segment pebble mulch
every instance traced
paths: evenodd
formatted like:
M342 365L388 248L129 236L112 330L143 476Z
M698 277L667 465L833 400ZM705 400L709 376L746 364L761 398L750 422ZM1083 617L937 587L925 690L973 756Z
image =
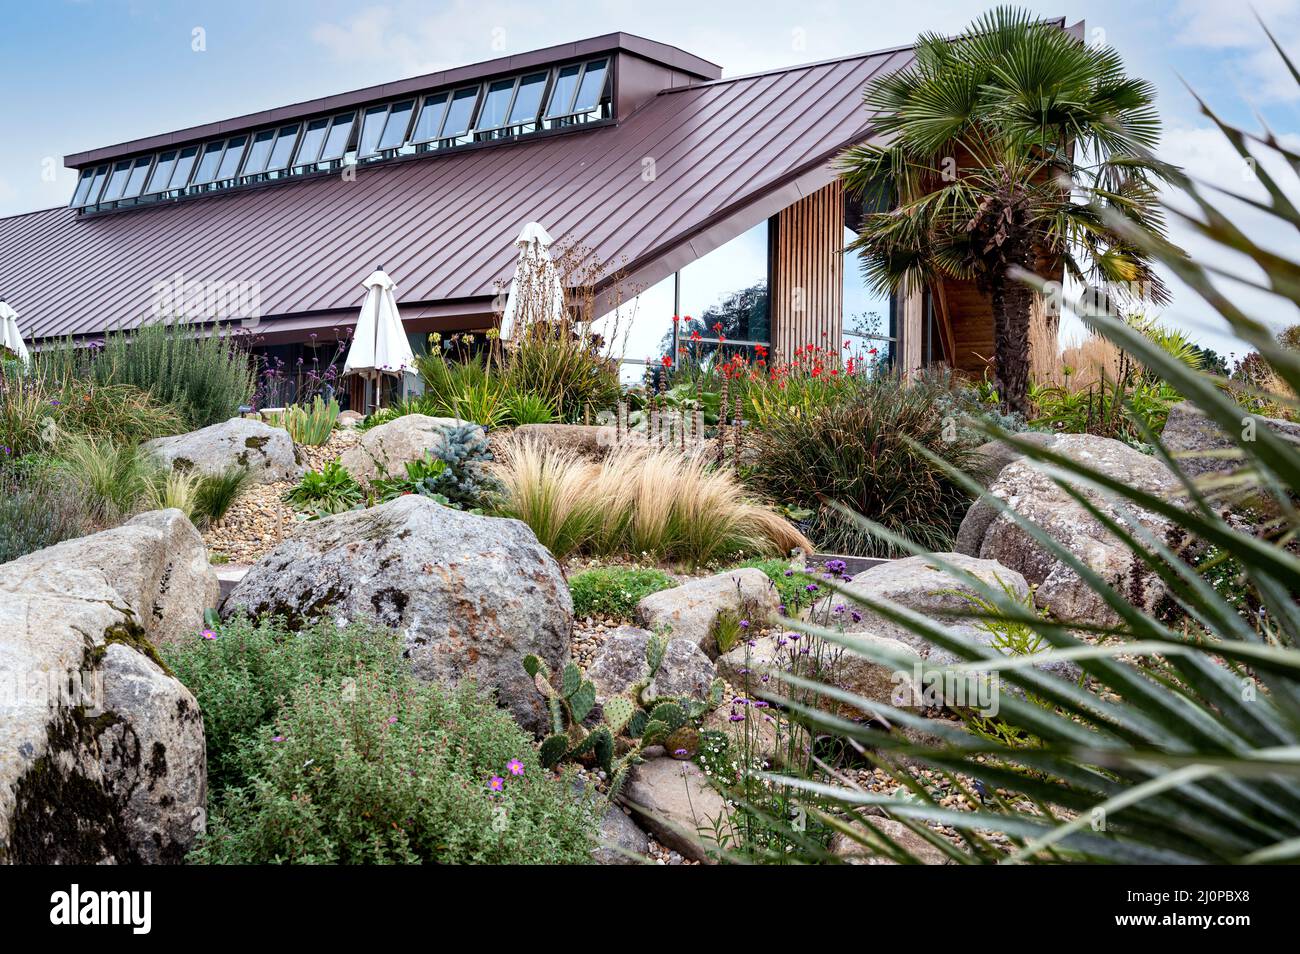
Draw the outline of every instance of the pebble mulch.
M250 485L232 506L223 519L206 530L203 535L210 553L220 562L239 565L249 565L255 563L292 533L298 521L293 508L282 501L283 494L294 485L291 481L270 484ZM326 463L337 458L343 451L360 441L362 435L351 429L336 429L325 444L318 446L297 445L303 464L306 468L318 470Z

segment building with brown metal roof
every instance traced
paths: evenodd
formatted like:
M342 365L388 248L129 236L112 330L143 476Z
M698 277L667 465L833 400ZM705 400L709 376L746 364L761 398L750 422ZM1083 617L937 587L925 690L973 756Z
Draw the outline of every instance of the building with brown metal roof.
M19 311L29 338L91 337L161 318L254 324L267 344L300 342L353 322L363 294L359 281L379 264L395 279L403 321L411 334L487 327L517 259L514 237L531 220L604 266L593 291L608 308L616 301L613 285L641 292L630 359L652 357L674 314L705 315L743 301L744 319L729 341L763 343L785 354L804 342L839 343L854 316L871 310L877 317L870 329L910 367L940 358L975 371L992 349L991 321L968 321L958 341L941 297L917 296L896 303L873 301L843 249L852 221L830 161L847 146L871 138L871 117L860 95L871 78L909 63L911 50L902 48L726 79L718 65L668 45L615 33L70 155L64 161L80 175L70 206L0 219L0 290Z

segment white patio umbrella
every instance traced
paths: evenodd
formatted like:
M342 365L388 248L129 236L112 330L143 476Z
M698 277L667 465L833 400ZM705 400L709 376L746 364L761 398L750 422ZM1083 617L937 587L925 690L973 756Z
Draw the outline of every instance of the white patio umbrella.
M375 404L379 399L378 382L383 374L403 375L414 367L414 357L402 325L394 295L395 283L380 267L361 282L367 292L344 365L344 375L356 373L376 383Z
M30 363L30 359L28 350L17 325L18 313L3 300L0 300L0 346L6 348L15 353L24 364Z
M524 329L537 322L551 322L561 320L565 314L565 296L562 277L548 251L554 240L540 223L530 222L523 227L515 243L520 248L518 265L512 279L501 322L500 335L502 340L509 340L519 329Z

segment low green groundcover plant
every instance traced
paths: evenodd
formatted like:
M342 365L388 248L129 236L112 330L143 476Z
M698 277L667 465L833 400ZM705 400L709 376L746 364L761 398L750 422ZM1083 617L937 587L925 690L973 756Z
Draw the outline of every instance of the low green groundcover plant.
M637 605L645 596L677 585L677 581L667 573L656 568L640 567L612 567L587 570L574 575L569 582L576 617L596 616L611 617L629 621L633 619Z
M584 863L596 841L597 819L595 798L576 795L571 777L549 775L538 766L534 742L470 683L455 690L418 682L409 675L396 633L357 624L340 628L328 622L292 633L280 620L239 618L207 628L192 641L162 647L165 661L196 696L204 713L209 769L209 827L189 860L199 863Z
M396 634L359 625L339 627L327 622L292 633L279 619L267 617L254 621L240 615L223 624L206 627L193 642L165 643L159 650L171 670L193 692L204 713L210 788L218 790L227 784L247 781L235 766L235 751L241 740L273 719L280 703L298 687L316 679L338 678L362 669L397 672L400 668L400 645Z

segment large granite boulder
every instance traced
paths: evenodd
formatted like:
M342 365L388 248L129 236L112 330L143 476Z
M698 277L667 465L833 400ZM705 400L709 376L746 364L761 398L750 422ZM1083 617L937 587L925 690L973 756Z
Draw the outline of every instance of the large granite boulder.
M472 678L484 690L492 690L525 728L542 733L550 723L544 700L522 668L523 656L534 653L557 671L569 661L572 629L572 600L558 564L523 522L474 515L445 507L424 496L408 495L382 505L306 523L249 570L223 603L222 613L278 614L295 626L320 617L342 621L365 618L402 632L414 674L421 679L449 682Z
M642 823L662 845L678 851L685 857L707 863L715 861L709 852L719 847L712 834L719 829L727 834L730 815L726 803L700 767L693 762L661 757L649 759L632 767L620 799L638 815Z
M643 863L649 852L648 837L629 816L628 811L616 804L611 804L602 817L599 834L599 845L592 852L593 863L600 865L634 865Z
M218 474L233 468L247 468L254 483L264 484L298 479L305 472L294 444L287 430L255 420L234 418L227 421L184 434L150 440L143 445L160 463L169 468L208 474Z
M983 595L965 578L942 569L932 557L920 556L881 563L854 576L847 585L848 597L832 596L814 608L814 619L830 618L836 627L894 652L900 643L937 666L960 661L956 655L880 614L872 607L883 600L904 607L941 624L944 632L983 649L995 648L1005 653L1008 649L995 646L998 633L963 614L978 608L973 599ZM1024 604L1032 591L1023 574L997 562L956 553L944 553L937 556ZM858 672L859 694L897 705L906 704L908 687L922 688L913 680L905 681L901 672L893 675L894 697L871 696L867 690L884 691L883 672L870 679L871 670L855 662L847 650L839 665L846 667L847 675L838 678L844 682ZM1052 663L1041 668L1070 679L1078 678L1080 671L1073 663ZM953 687L945 686L945 698L952 702Z
M689 640L698 646L711 658L717 658L716 628L721 614L728 613L740 620L749 620L757 624L776 614L780 604L779 595L767 575L757 568L743 568L693 580L678 586L647 595L637 605L638 622L647 629L656 630L660 627L668 627L672 637Z
M626 693L634 685L650 677L647 648L653 636L648 630L630 626L622 626L608 634L586 675L596 687L598 701ZM663 659L643 693L643 701L648 702L661 698L706 699L716 675L715 666L695 643L684 639L670 639L666 646Z
M531 441L548 448L563 451L570 451L581 457L596 460L604 459L617 444L617 428L609 425L586 425L549 423L521 425L512 432L511 439Z
M152 644L192 623L194 634L216 586L206 565L192 559L202 542L179 510L140 516L125 526L41 550L0 567L0 682L9 690L0 694L0 861L14 863L179 863L205 828L206 759L202 714L192 694L160 663Z
M1216 456L1239 450L1237 443L1215 423L1189 402L1183 402L1171 407L1161 439L1163 445L1175 458L1181 469L1189 476L1194 478L1209 474L1229 474L1243 465L1243 459L1229 456ZM1267 427L1292 442L1300 445L1300 423L1255 415L1250 426L1256 428Z
M360 481L367 482L384 475L402 475L406 463L422 459L425 455L441 448L446 430L467 422L454 418L435 417L419 414L408 414L365 431L359 443L345 450L339 459L342 467Z
M1148 609L1163 595L1163 588L1137 565L1128 549L1040 468L1026 458L1009 463L990 486L988 493L1005 501L1015 512L1039 526L1110 583L1123 586L1133 602ZM979 533L958 533L964 551L1021 573L1028 582L1036 585L1036 602L1064 621L1103 624L1115 622L1114 613L1076 574L1039 545L1005 514L999 514ZM1074 459L1127 484L1169 500L1177 500L1182 489L1175 475L1157 458L1143 454L1120 441L1089 435L1057 435L1051 446L1052 452ZM1143 510L1117 506L1110 496L1089 488L1084 495L1104 513L1117 518L1124 509L1157 538L1163 539L1169 528L1167 520Z

